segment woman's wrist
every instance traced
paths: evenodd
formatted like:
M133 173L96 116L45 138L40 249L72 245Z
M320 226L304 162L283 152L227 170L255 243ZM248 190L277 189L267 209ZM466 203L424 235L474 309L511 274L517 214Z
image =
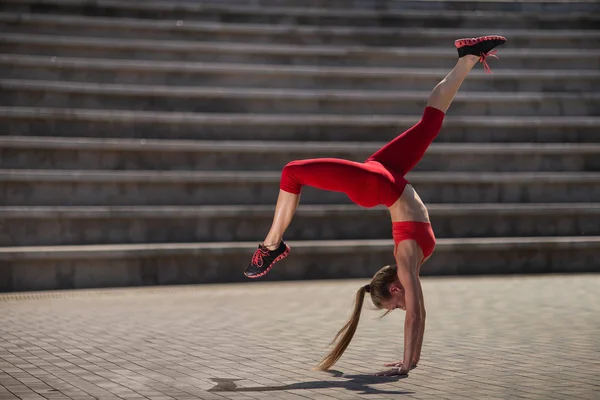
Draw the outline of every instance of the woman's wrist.
M413 369L417 367L417 362L415 362L413 361L410 365L404 364L402 364L401 368L406 369L408 370Z
M409 371L410 370L416 368L416 363L412 363L408 364L406 363L404 363L399 367L403 370Z

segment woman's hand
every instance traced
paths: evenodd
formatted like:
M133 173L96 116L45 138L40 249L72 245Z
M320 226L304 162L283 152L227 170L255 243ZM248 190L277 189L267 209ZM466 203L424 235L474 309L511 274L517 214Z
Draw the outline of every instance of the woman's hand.
M408 374L408 370L407 370L402 367L398 368L392 368L388 370L379 372L374 375L378 376L407 376Z
M403 362L401 359L400 361L389 363L385 363L384 366L389 367L395 367L400 368L401 366L402 368ZM417 367L417 363L415 362L414 361L410 368L411 370Z

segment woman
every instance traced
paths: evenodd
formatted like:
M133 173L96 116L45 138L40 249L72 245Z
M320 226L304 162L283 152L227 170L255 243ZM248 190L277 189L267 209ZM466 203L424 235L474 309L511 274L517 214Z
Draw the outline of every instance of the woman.
M406 311L404 334L404 360L388 364L394 368L379 374L384 375L404 375L419 362L423 338L425 319L425 310L419 275L421 266L431 255L435 246L435 237L431 227L427 209L412 186L403 178L421 159L429 146L440 131L445 114L466 76L478 61L482 63L486 72L491 72L486 62L488 56L495 57L493 49L507 40L502 36L484 36L479 38L460 39L455 41L459 56L456 66L431 92L422 119L414 126L397 137L375 153L363 163L328 158L292 161L283 168L278 199L272 226L263 244L259 245L245 273L249 278L257 278L266 274L276 262L288 256L290 248L282 239L299 203L301 187L307 185L326 190L343 192L357 205L367 207L385 204L389 209L393 227L395 265L384 267L375 274L370 283L358 290L352 317L338 333L334 339L335 346L316 368L325 370L332 366L341 356L350 342L358 324L365 293L369 293L376 308L391 310L399 308Z

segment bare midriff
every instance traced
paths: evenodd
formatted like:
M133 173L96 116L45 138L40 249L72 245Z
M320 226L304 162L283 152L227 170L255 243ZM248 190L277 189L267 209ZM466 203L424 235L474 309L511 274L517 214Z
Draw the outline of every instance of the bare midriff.
M401 196L388 208L390 212L392 222L414 221L417 222L430 222L428 211L422 200L414 189L411 184L407 184Z

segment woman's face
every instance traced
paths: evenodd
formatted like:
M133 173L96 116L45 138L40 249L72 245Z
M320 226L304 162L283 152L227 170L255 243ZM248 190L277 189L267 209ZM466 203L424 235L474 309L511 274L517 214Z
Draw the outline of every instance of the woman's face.
M405 292L402 286L398 283L393 283L389 288L391 296L389 300L383 302L382 304L383 308L391 311L397 309L407 310L406 309L405 296Z

